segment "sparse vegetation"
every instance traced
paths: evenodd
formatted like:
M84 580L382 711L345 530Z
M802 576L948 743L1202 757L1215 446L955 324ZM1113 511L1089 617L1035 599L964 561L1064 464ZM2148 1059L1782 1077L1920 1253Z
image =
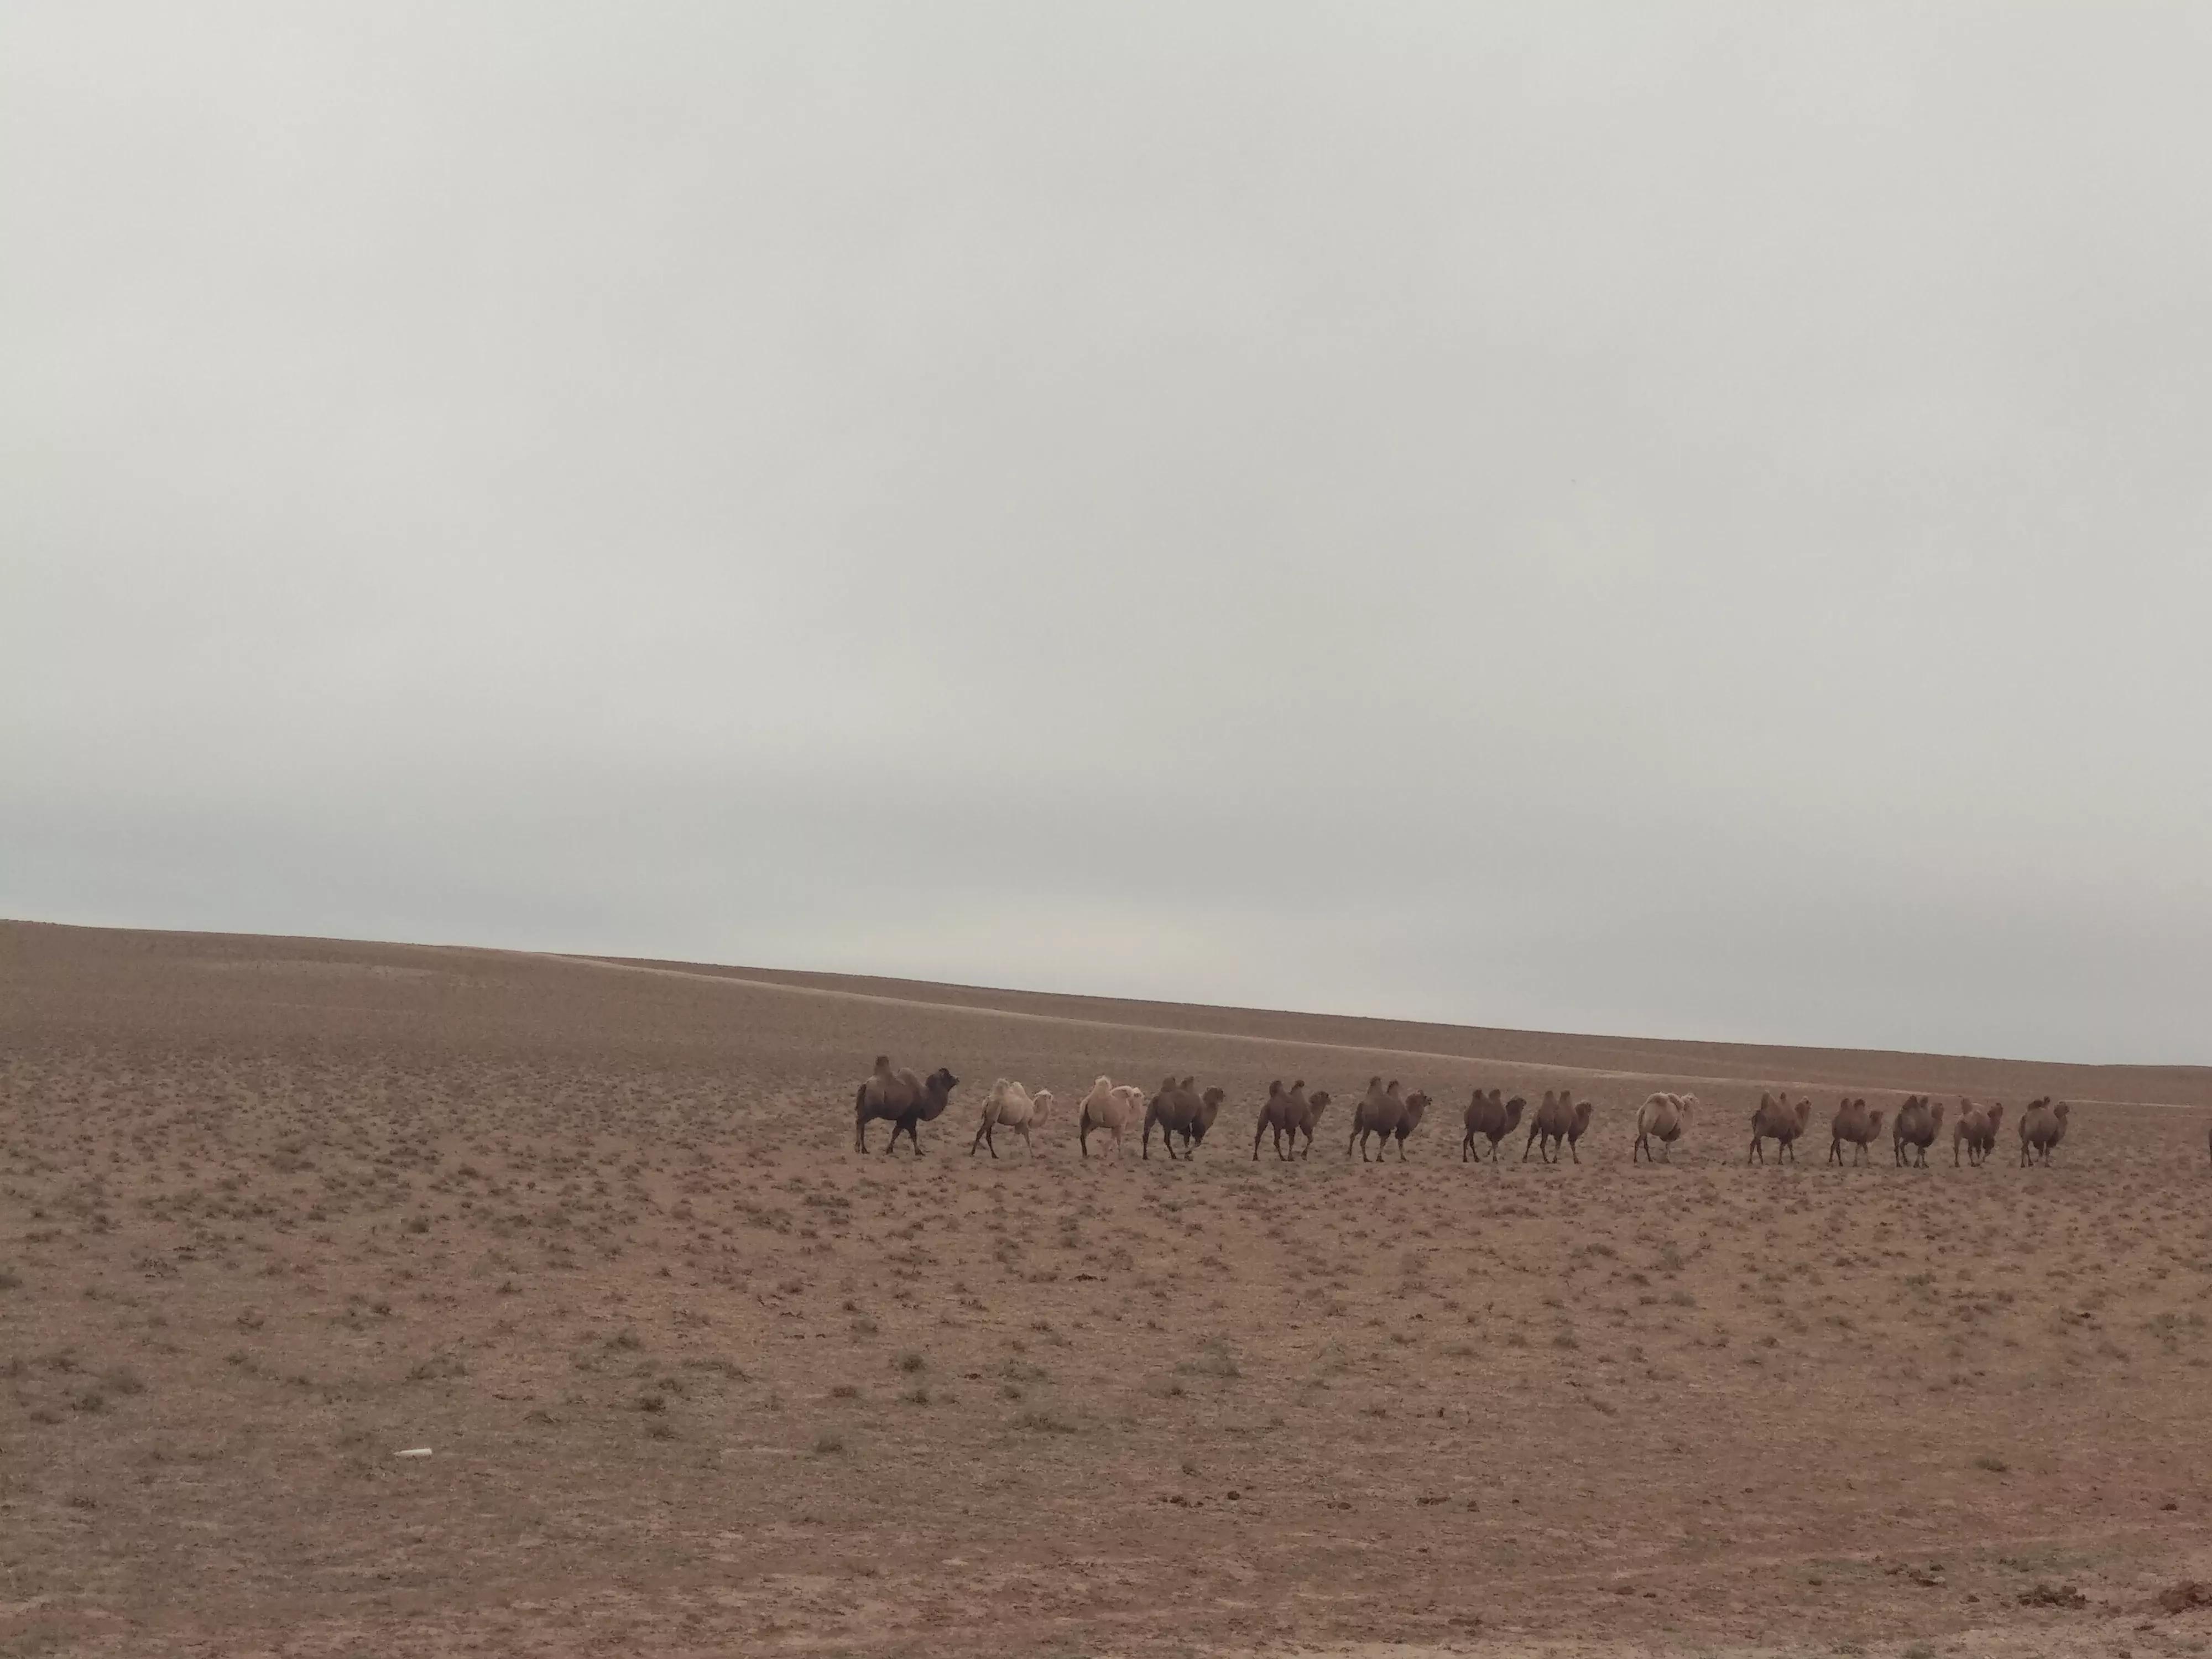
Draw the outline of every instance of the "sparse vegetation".
M453 1646L541 1648L554 1613L476 1592L552 1577L572 1645L742 1650L851 1641L825 1583L908 1642L942 1642L936 1555L882 1544L942 1535L982 1574L953 1629L1011 1650L1048 1627L1070 1651L1157 1646L1235 1647L1273 1638L1182 1587L1287 1538L1311 1540L1297 1633L1389 1628L1434 1597L1448 1644L1586 1620L1587 1581L1545 1571L1554 1542L1595 1513L1630 1532L1666 1520L1666 1562L1620 1573L1607 1643L1720 1649L1790 1598L1881 1629L1933 1617L2078 1632L2084 1607L2111 1608L2113 1552L2151 1588L2184 1581L2202 1499L2171 1455L2202 1394L2212 1279L2203 1133L2168 1170L2186 1114L2098 1106L2045 1170L1863 1168L1742 1172L1741 1112L1723 1083L1657 1171L1626 1167L1633 1084L1602 1089L1580 1167L1475 1166L1455 1126L1364 1171L1328 1135L1311 1158L1249 1157L1257 1084L1228 1074L1219 1122L1190 1163L1113 1158L1110 1133L1079 1157L1066 1108L1035 1132L1036 1158L968 1159L969 1097L893 1165L850 1153L844 1104L817 1120L844 1051L769 993L592 969L651 993L620 1047L561 1002L556 1041L511 996L480 1032L457 989L452 1040L419 1038L406 1013L360 1017L370 1034L272 1047L250 1001L238 1027L153 1030L101 1059L66 1031L0 1050L1 1402L16 1425L0 1467L12 1572L71 1620L161 1618L204 1647L220 1620L298 1605L331 1626L457 1584ZM1832 1480L1790 1474L1811 1424L1873 1421L1914 1456L1905 1488L1886 1489L1895 1461L1833 1449ZM1039 1528L1109 1566L1069 1606L1023 1553ZM1101 1031L1027 1022L1022 1037L1063 1041L1075 1101ZM2081 1536L2059 1549L2027 1521L2071 1503ZM1393 1571L1363 1580L1349 1540L1388 1538ZM661 1575L711 1558L717 1601ZM656 1036L726 997L745 1018ZM595 1596L627 1578L647 1587L619 1622ZM264 1621L234 1639L274 1650L288 1633ZM1490 1569L1474 1589L1449 1575L1474 1550ZM174 1573L130 1553L158 1533ZM1194 1560L1167 1560L1168 1537L1202 1540Z

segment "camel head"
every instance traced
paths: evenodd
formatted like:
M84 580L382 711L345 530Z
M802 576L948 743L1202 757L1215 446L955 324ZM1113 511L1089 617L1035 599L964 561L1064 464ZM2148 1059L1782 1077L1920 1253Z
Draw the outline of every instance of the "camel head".
M1217 1086L1207 1089L1202 1096L1200 1115L1200 1134L1212 1124L1225 1097L1225 1090Z
M1578 1137L1587 1128L1594 1107L1594 1103L1585 1100L1576 1104L1573 1109L1572 1118L1574 1133Z
M2003 1103L2000 1102L1993 1104L1988 1112L1988 1123L1990 1133L1994 1133L2001 1127L2005 1109Z
M1799 1132L1802 1133L1809 1121L1813 1104L1809 1097L1801 1097L1794 1112L1794 1118Z
M1506 1103L1506 1114L1505 1127L1508 1133L1517 1127L1528 1103L1524 1097L1516 1096Z
M1885 1117L1885 1110L1881 1109L1875 1109L1869 1115L1869 1136L1878 1135Z
M960 1081L948 1068L941 1066L926 1080L926 1097L921 1108L920 1115L923 1121L933 1121L946 1109L952 1090Z
M1416 1091L1406 1098L1405 1106L1404 1128L1408 1133L1417 1127L1431 1103L1430 1097L1424 1092Z

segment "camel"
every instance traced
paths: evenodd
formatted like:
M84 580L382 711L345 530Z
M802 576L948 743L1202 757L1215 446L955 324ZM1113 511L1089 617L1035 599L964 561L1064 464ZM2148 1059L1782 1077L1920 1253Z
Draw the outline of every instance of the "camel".
M1305 1156L1310 1156L1314 1127L1330 1099L1327 1091L1318 1091L1309 1098L1303 1078L1285 1090L1279 1079L1270 1084L1268 1099L1262 1106L1255 1129L1252 1156L1256 1162L1261 1139L1272 1129L1278 1159L1286 1161L1297 1152L1299 1133L1304 1133L1306 1141ZM1285 1139L1287 1135L1290 1151L1285 1152Z
M1279 1078L1270 1082L1267 1097L1258 1114L1252 1152L1252 1161L1258 1161L1261 1141L1272 1127L1276 1136L1275 1149L1279 1160L1283 1160L1282 1136L1292 1110L1290 1094ZM1299 1091L1299 1103L1303 1103L1303 1079L1296 1086Z
M1912 1167L1926 1168L1926 1153L1940 1130L1946 1108L1923 1094L1910 1097L1899 1109L1893 1127L1893 1161L1901 1167L1909 1164L1905 1149L1911 1146L1918 1155Z
M1306 1118L1300 1127L1304 1136L1304 1145L1298 1154L1302 1159L1310 1158L1316 1129L1322 1116L1332 1101L1330 1091L1316 1090L1308 1097Z
M1978 1167L1984 1163L1994 1148L2005 1108L2000 1102L1984 1109L1962 1096L1959 1119L1953 1132L1954 1168L1959 1165L1960 1146L1963 1141L1969 1165Z
M1574 1146L1588 1126L1593 1104L1586 1101L1576 1105L1571 1090L1557 1091L1547 1091L1542 1103L1539 1106L1524 1146L1522 1162L1526 1161L1532 1146L1539 1149L1544 1163L1556 1163L1556 1148L1565 1146L1578 1164L1579 1159Z
M2069 1124L2071 1106L2066 1102L2052 1103L2047 1097L2032 1103L2020 1119L2021 1164L2023 1168L2033 1162L2039 1152L2041 1164L2048 1165L2051 1152L2063 1140Z
M1040 1090L1032 1097L1020 1084L1002 1078L996 1079L983 1104L981 1117L971 1150L971 1157L978 1148L988 1147L995 1159L994 1127L1005 1127L1021 1134L1026 1149L1034 1154L1030 1129L1042 1124L1054 1103L1050 1091Z
M1081 1155L1087 1158L1087 1135L1093 1132L1110 1133L1115 1139L1117 1158L1121 1152L1125 1129L1139 1120L1146 1103L1142 1091L1131 1085L1114 1085L1107 1076L1099 1076L1079 1107L1079 1144Z
M1802 1134L1809 1121L1812 1105L1810 1098L1802 1098L1794 1109L1788 1103L1785 1092L1778 1098L1762 1092L1761 1102L1753 1119L1751 1147L1746 1161L1765 1163L1763 1139L1771 1138L1778 1139L1778 1163L1786 1154L1790 1162L1796 1162L1793 1142Z
M1832 1143L1828 1160L1841 1164L1845 1162L1841 1149L1848 1143L1856 1148L1856 1163L1863 1164L1869 1161L1868 1146L1877 1137L1886 1115L1882 1109L1869 1110L1864 1097L1842 1099L1832 1121Z
M1404 1144L1408 1136L1418 1127L1431 1102L1430 1097L1423 1091L1416 1091L1406 1097L1404 1113L1394 1133L1398 1146L1401 1162L1404 1160Z
M1185 1138L1184 1160L1190 1158L1218 1115L1226 1092L1218 1087L1207 1089L1201 1097L1194 1090L1194 1078L1186 1077L1178 1082L1170 1075L1146 1106L1142 1138L1143 1155L1148 1161L1152 1131L1156 1123L1161 1127L1164 1148L1172 1162L1176 1158L1171 1138L1179 1132Z
M1637 1121L1638 1136L1632 1152L1632 1164L1636 1162L1639 1154L1647 1161L1659 1162L1650 1143L1656 1139L1665 1149L1671 1162L1671 1146L1686 1128L1697 1103L1695 1095L1662 1092L1652 1093L1639 1109Z
M1356 1142L1363 1162L1368 1161L1367 1139L1370 1134L1380 1138L1376 1162L1395 1137L1398 1140L1400 1159L1404 1160L1403 1145L1407 1103L1400 1093L1400 1083L1394 1079L1386 1089L1379 1074L1371 1078L1364 1097L1354 1106L1351 1133L1347 1142L1347 1159Z
M1500 1100L1501 1091L1494 1087L1486 1093L1479 1089L1474 1090L1465 1115L1465 1132L1462 1142L1462 1162L1471 1157L1480 1162L1484 1154L1474 1147L1475 1138L1480 1134L1489 1142L1489 1161L1496 1163L1498 1143L1517 1127L1527 1103L1517 1096L1509 1102Z
M951 1091L959 1081L947 1068L940 1067L925 1081L907 1067L892 1068L887 1056L877 1055L872 1075L860 1085L856 1097L856 1151L866 1152L866 1126L879 1119L890 1121L894 1126L884 1153L888 1157L902 1132L909 1138L915 1157L921 1156L917 1129L920 1121L933 1121L948 1107Z

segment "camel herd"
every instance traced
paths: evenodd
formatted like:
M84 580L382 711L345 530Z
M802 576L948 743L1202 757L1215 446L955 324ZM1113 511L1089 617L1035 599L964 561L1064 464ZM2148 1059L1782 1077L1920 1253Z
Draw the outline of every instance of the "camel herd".
M1189 1159L1213 1127L1227 1096L1221 1087L1197 1090L1194 1076L1168 1076L1152 1093L1098 1076L1077 1109L1079 1149L1086 1158L1093 1134L1111 1134L1117 1158L1127 1131L1139 1131L1143 1158L1148 1159L1155 1127L1170 1160ZM1464 1111L1462 1160L1497 1162L1498 1144L1528 1119L1522 1163L1534 1152L1547 1164L1579 1159L1578 1145L1590 1124L1595 1105L1568 1090L1547 1091L1531 1115L1526 1098L1476 1087ZM1947 1107L1927 1095L1915 1094L1890 1113L1847 1096L1833 1112L1828 1162L1863 1164L1888 1118L1895 1165L1923 1168L1942 1127ZM892 1124L887 1156L902 1133L920 1157L918 1127L943 1115L960 1079L941 1066L925 1079L880 1055L855 1097L855 1149L866 1152L867 1125L880 1120ZM1356 1147L1363 1162L1381 1161L1395 1141L1399 1160L1432 1101L1377 1074L1352 1107L1346 1158ZM1259 1109L1250 1154L1255 1161L1270 1133L1278 1160L1310 1158L1316 1126L1332 1100L1329 1092L1276 1079ZM986 1095L969 1153L988 1150L995 1159L997 1131L1016 1133L1033 1153L1032 1134L1054 1108L1054 1095L1001 1077ZM1638 1108L1631 1161L1667 1162L1698 1109L1695 1095L1662 1091L1650 1094ZM1774 1141L1776 1160L1792 1162L1814 1110L1811 1098L1769 1091L1753 1115L1747 1162L1766 1162L1765 1142ZM1979 1167L1994 1151L2006 1108L1961 1098L1951 1133L1954 1163ZM2021 1166L2048 1163L2068 1131L2070 1105L2045 1097L2033 1102L2017 1120Z

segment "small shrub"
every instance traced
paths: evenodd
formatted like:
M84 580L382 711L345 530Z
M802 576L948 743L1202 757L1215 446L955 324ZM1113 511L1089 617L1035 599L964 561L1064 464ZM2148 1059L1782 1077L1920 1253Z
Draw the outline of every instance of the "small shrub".
M824 1432L817 1436L811 1449L816 1455L828 1455L842 1454L846 1449L845 1443L842 1436L834 1432Z
M915 1351L906 1351L898 1355L895 1363L897 1370L905 1374L917 1374L926 1369L927 1361L923 1355Z
M1974 1458L1972 1468L1991 1474L2002 1474L2009 1472L2009 1465L2002 1458L1994 1455L1984 1455Z

